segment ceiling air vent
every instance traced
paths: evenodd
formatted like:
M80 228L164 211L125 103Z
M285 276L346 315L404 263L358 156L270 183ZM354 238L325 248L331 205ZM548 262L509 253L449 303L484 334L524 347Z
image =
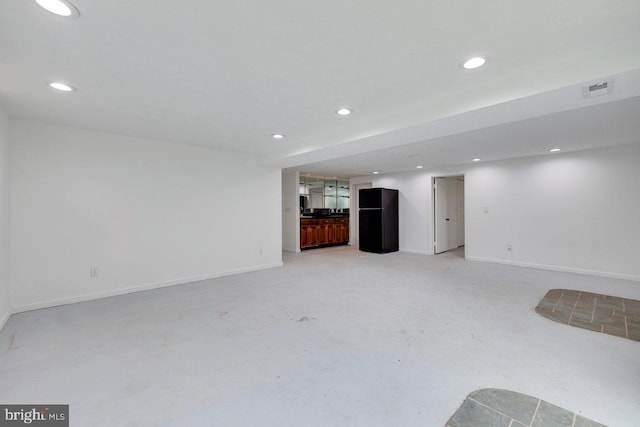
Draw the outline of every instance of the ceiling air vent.
M587 99L609 94L613 92L613 84L614 84L613 80L606 81L596 82L592 84L583 86L583 96Z

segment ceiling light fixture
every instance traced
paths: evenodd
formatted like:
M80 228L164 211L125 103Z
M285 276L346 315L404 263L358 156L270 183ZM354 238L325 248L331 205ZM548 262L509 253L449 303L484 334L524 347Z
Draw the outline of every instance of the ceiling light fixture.
M352 114L353 111L351 109L347 108L341 108L336 111L336 114L343 116L347 116L351 114Z
M284 137L284 135L282 134L272 134L272 138L277 139L283 139Z
M50 12L59 16L74 18L79 17L79 11L73 4L66 0L35 0L41 7Z
M420 165L415 167L418 169L422 169L424 167Z
M373 174L376 175L380 173L378 171L374 171Z
M482 159L476 158L472 159L472 162L478 162Z
M487 58L482 56L477 56L479 57L474 57L469 59L465 61L462 65L463 68L468 70L478 68L482 66L487 62Z
M76 90L74 87L69 85L65 83L54 81L52 81L48 83L50 87L60 91L67 92L71 92Z
M559 148L553 148L548 150L551 152L558 152L562 150Z

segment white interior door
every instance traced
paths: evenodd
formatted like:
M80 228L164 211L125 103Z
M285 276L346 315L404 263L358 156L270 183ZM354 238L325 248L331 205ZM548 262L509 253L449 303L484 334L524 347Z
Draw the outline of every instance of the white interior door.
M448 201L447 211L448 225L448 249L454 249L464 245L464 179L461 175L456 177L445 177L447 184L446 188Z
M446 178L434 178L434 249L435 255L449 250L449 221L450 219L448 215L448 182Z

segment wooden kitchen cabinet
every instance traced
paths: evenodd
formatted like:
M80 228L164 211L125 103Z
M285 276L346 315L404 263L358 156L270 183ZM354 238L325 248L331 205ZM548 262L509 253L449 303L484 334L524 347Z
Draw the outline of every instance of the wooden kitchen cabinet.
M349 242L349 217L336 217L334 218L301 218L300 223L300 249L346 244Z
M317 238L317 231L318 223L316 219L301 219L300 226L300 248L317 246L318 243Z
M317 241L318 245L325 245L334 243L335 241L333 229L334 223L333 219L318 219L317 237Z
M349 238L349 218L336 218L335 228L336 242L347 242L348 244Z

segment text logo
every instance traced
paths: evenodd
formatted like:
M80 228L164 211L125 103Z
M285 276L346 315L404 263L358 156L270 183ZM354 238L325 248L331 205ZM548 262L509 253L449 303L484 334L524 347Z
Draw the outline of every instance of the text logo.
M0 405L0 427L9 426L24 426L26 425L38 427L69 427L69 405L52 405L28 404L26 405Z

